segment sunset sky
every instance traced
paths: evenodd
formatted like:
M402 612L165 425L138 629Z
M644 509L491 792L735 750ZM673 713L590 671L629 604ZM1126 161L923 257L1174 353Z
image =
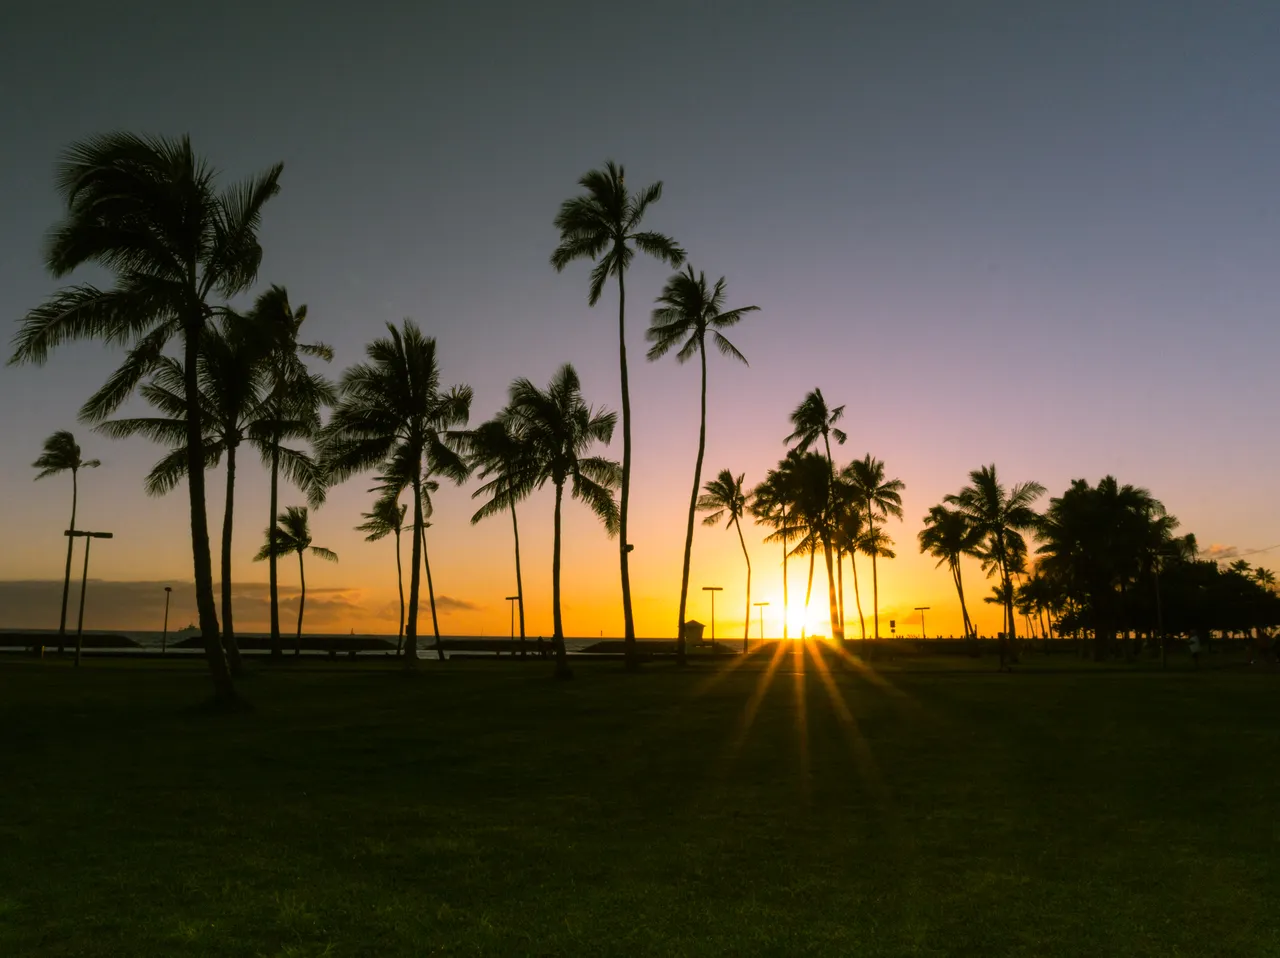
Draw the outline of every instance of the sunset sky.
M711 278L727 276L729 306L760 305L729 337L751 361L750 369L711 357L706 479L727 466L754 486L785 451L788 412L814 386L847 408L840 462L871 452L905 483L905 522L890 524L899 558L880 562L880 628L919 633L917 606L928 605L928 633L959 634L961 618L949 575L916 550L921 516L979 465L995 462L1006 481L1037 479L1058 495L1072 479L1107 475L1150 488L1204 545L1249 552L1280 544L1275 504L1280 278L1279 5L1269 2L886 3L362 4L344 15L318 4L78 2L7 13L0 39L4 148L0 153L0 307L9 329L57 287L41 267L42 238L61 213L51 178L58 152L80 136L115 129L192 137L196 148L233 179L283 161L282 193L266 207L260 287L279 282L310 309L305 334L335 346L335 377L387 323L411 316L438 340L443 382L474 386L473 424L494 413L514 376L545 383L563 361L577 365L588 401L619 409L615 286L588 308L586 263L553 272L554 214L585 170L616 158L636 186L663 179L666 191L645 225L672 235ZM116 533L93 549L87 627L159 629L165 583L177 587L171 626L195 619L185 493L150 500L141 481L162 450L143 440L112 442L76 422L77 409L120 359L119 352L91 342L57 350L46 368L0 368L0 627L56 627L70 477L32 482L31 464L51 431L69 427L103 467L82 476L79 526ZM643 331L668 269L640 260L627 281L634 435L632 570L638 634L674 634L684 522L697 438L698 368L644 361ZM472 485L441 490L428 541L447 634L506 633L514 577L509 520L470 525ZM396 601L392 546L356 534L369 482L343 484L312 519L315 541L338 552L339 564L309 563L308 621L315 630L395 631ZM566 506L565 613L567 635L621 634L617 549L582 505ZM709 620L704 585L719 585L717 633L742 635L744 570L736 535L699 527L694 546L690 616ZM258 465L246 462L237 491L239 628L264 627L266 568L251 561L267 522L267 490ZM520 507L529 633L550 635L551 500L548 490ZM746 529L766 635L781 632L780 552ZM981 629L999 628L979 568L968 563L966 585ZM810 623L826 633L824 580L816 579ZM222 507L220 471L210 479L209 513L216 533ZM804 562L791 564L792 606L803 602ZM859 560L864 609L871 613L870 566ZM858 635L852 584L847 574L849 634ZM282 563L281 583L292 596L297 565Z

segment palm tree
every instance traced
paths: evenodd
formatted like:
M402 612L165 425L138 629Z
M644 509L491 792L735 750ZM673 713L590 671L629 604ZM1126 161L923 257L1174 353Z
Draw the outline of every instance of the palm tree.
M944 496L944 503L953 506L963 516L983 543L988 555L990 568L999 574L1001 593L1005 597L1006 639L1000 646L1000 664L1003 669L1006 663L1006 650L1012 648L1015 635L1012 601L1012 580L1016 557L1026 553L1026 544L1021 532L1039 528L1039 519L1031 505L1044 491L1044 487L1035 481L1016 484L1007 490L999 480L993 464L970 472L970 484L957 493Z
M212 310L209 300L214 295L229 298L247 289L256 277L262 253L256 234L264 204L279 191L280 164L244 183L220 192L215 187L213 170L195 154L188 139L145 138L125 133L112 133L77 142L64 153L55 177L68 214L55 228L47 248L46 265L59 278L88 263L100 264L114 275L114 286L105 290L87 283L64 288L27 315L15 340L11 363L44 363L53 347L75 338L132 344L125 361L82 408L82 417L96 423L113 413L157 364L166 345L176 337L182 344L187 408L198 409L198 348ZM206 510L201 416L188 418L186 448L195 588L200 625L217 698L224 702L236 696L218 631Z
M830 409L820 389L816 388L806 395L789 417L794 429L783 441L788 443L795 442L798 452L805 453L821 438L823 442L829 475L827 494L829 499L828 512L833 513L835 508L836 478L830 443L830 439L833 434L839 444L843 444L848 436L834 425L844 416L844 405ZM844 637L835 600L836 590L835 573L829 535L823 543L832 613L831 629L833 638L843 642Z
M847 483L839 482L839 491L837 495L835 525L833 537L836 548L836 556L840 597L840 617L844 634L842 566L845 553L849 556L855 592L855 601L859 618L861 639L864 645L867 638L865 623L861 602L856 557L860 551L865 553L867 530L861 506L851 494Z
M523 378L511 383L508 408L511 431L531 449L530 483L538 489L550 481L555 489L553 553L553 619L557 677L569 678L572 674L567 661L561 607L561 520L563 491L568 482L572 497L583 501L601 519L610 538L618 533L620 526L618 507L611 492L622 476L617 462L586 454L595 443L610 443L617 418L615 413L590 408L582 397L579 377L570 363L559 368L545 391Z
M337 554L326 548L313 546L307 507L290 506L278 516L275 530L266 530L264 544L255 557L255 561L266 560L272 552L278 555L284 555L295 551L298 556L300 575L300 600L295 641L295 656L300 656L302 627L306 593L304 558L306 552L330 562L338 562Z
M754 518L759 522L775 530L764 541L782 543L783 598L783 641L789 638L788 560L791 540L794 535L794 518L792 514L794 464L801 454L792 449L775 469L769 470L765 480L757 485L751 496L750 508Z
M832 565L833 516L832 475L828 461L820 454L809 452L797 455L793 463L789 486L791 497L791 513L799 541L792 554L809 556L809 571L805 602L805 627L802 631L802 639L807 632L807 612L811 596L815 557L820 548L827 559L829 612L833 638L839 635L837 606Z
M976 639L976 630L967 612L960 563L960 559L966 555L971 555L981 542L981 533L964 515L940 504L931 507L924 520L924 527L918 535L920 551L928 553L938 559L938 566L946 563L951 573L961 606L965 639Z
M399 597L399 628L396 652L397 656L401 653L405 626L405 605L401 558L401 546L400 542L407 505L397 502L397 495L390 495L383 493L376 499L370 512L361 514L365 522L355 528L358 531L366 533L365 539L370 542L377 541L389 535L394 535L395 539L397 571L397 582Z
M748 506L749 495L743 491L744 473L735 478L728 469L721 471L717 478L706 483L705 492L697 501L697 509L710 513L703 520L705 525L714 526L723 518L728 527L736 529L747 567L746 596L743 653L747 653L750 624L751 592L751 563L741 528L741 520Z
M473 498L484 496L490 497L471 517L472 524L505 510L511 513L515 551L516 593L519 612L521 658L526 656L526 635L519 533L515 504L531 492L531 450L526 442L512 432L510 411L504 410L493 419L483 423L467 436L467 443L471 468L478 472L479 478L489 480L473 493Z
M563 202L554 221L561 240L551 256L551 263L558 273L575 260L586 259L596 261L590 275L589 305L596 306L608 277L617 277L619 296L619 350L623 438L619 532L621 583L627 668L638 667L630 586L628 522L631 462L631 416L625 332L625 275L637 250L677 268L684 262L685 254L668 235L639 229L649 206L659 200L663 190L661 180L632 195L626 188L624 168L609 160L604 169L591 170L577 181L586 192Z
M268 390L266 402L275 425L266 429L262 439L263 458L270 475L269 517L275 516L278 509L279 476L285 451L281 445L284 439L292 437L314 438L320 427L320 409L334 400L332 385L326 380L309 372L301 357L310 356L328 362L333 360L333 349L325 343L299 343L298 335L307 315L306 304L293 309L285 287L273 285L255 300L248 318L264 357ZM283 656L279 619L277 556L273 550L268 557L271 648L271 658L278 660ZM299 472L294 468L289 476L315 506L323 499L324 479L317 471ZM273 535L276 526L273 520L268 528Z
M853 496L861 503L867 527L867 540L871 547L870 555L873 569L873 632L875 640L879 640L878 623L878 581L877 558L880 553L877 544L879 540L875 523L878 518L886 521L889 516L902 519L901 493L906 485L899 479L886 479L884 462L876 459L869 453L862 459L853 461L844 469L842 478L850 484Z
M1276 584L1276 574L1271 570L1259 566L1254 569L1252 574L1255 581L1269 591L1274 591Z
M695 516L705 448L707 392L706 341L708 332L719 351L747 365L746 357L719 331L737 324L746 313L759 310L755 305L724 311L726 283L722 276L712 289L708 287L704 273L695 274L691 265L685 271L671 276L657 301L660 308L653 311L647 337L653 344L646 357L652 362L678 346L677 361L683 363L697 354L701 368L700 430L693 485L689 506L683 559L677 633L677 662L685 664L685 643L684 628Z
M42 453L31 466L41 471L35 476L36 480L67 471L71 473L73 485L73 496L70 523L67 530L74 533L78 498L78 471L82 468L98 468L101 464L100 459L84 460L72 433L66 430L57 430L45 440ZM59 655L63 654L65 647L66 616L72 559L73 536L67 536L68 541L59 629Z
M429 459L435 472L461 484L470 472L460 454L449 444L456 440L449 429L467 424L472 396L470 387L462 386L441 392L435 340L424 336L414 321L404 320L401 330L387 323L389 337L376 339L365 347L369 362L357 364L344 371L339 388L339 399L319 438L323 473L338 482L362 470L387 464L398 492L410 487L414 512L411 580L404 648L406 666L416 665L418 610L423 541L424 460Z

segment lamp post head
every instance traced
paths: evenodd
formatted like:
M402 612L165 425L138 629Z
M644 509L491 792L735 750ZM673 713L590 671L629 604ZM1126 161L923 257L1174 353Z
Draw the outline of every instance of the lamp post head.
M172 587L166 586L165 585L164 590L166 593L170 593L172 591Z
M516 595L512 595L514 596L509 596L505 597L504 601L517 601L520 597Z

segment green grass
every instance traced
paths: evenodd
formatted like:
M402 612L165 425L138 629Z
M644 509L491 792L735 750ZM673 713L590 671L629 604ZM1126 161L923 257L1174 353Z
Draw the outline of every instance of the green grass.
M0 661L0 955L218 956L567 955L1280 956L1280 774L1276 673L1068 671L1022 674L885 670L879 683L836 668L834 699L811 659L801 675L787 658L766 687L763 659L734 671L654 665L633 676L610 664L579 665L575 682L554 683L546 663L432 663L412 678L375 666L272 670L264 664L242 685L253 711L219 716L192 706L208 693L198 666Z

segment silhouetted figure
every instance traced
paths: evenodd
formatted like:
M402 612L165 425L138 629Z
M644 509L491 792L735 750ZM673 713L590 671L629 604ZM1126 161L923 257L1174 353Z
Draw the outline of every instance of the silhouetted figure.
M1199 657L1201 650L1201 643L1197 632L1192 630L1189 641L1189 650L1194 664L1198 669Z

